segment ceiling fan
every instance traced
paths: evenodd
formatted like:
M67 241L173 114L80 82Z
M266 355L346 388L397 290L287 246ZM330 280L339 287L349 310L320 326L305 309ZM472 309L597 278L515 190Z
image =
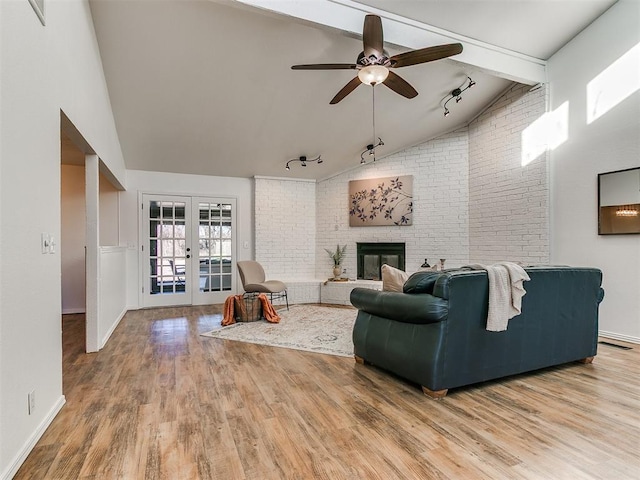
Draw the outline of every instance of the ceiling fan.
M363 29L363 51L359 55L355 64L319 64L297 65L292 66L292 70L329 70L352 69L358 71L358 75L343 87L330 102L330 104L337 104L362 83L373 85L382 83L395 92L407 98L413 98L419 94L409 83L389 69L402 67L425 63L456 55L462 52L463 48L460 43L440 45L406 52L389 57L383 46L383 32L381 18L377 15L369 14L365 17Z

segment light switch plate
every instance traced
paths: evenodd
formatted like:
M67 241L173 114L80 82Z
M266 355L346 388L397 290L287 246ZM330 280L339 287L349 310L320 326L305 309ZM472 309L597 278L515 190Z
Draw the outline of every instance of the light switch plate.
M46 233L41 233L41 254L45 254L49 253L49 235Z

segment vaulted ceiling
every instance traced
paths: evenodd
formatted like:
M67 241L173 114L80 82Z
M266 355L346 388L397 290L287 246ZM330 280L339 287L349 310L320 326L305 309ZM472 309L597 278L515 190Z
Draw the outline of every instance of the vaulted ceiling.
M292 71L291 65L305 63L354 63L362 48L361 29L366 12L381 15L387 48L391 55L411 49L460 41L465 50L457 57L395 70L419 91L417 98L407 100L381 85L375 87L375 128L385 145L377 150L380 158L466 125L514 81L535 85L544 81L544 61L612 5L616 0L427 0L308 0L303 2L264 0L219 0L127 1L89 0L119 137L127 168L168 172L247 177L256 175L321 179L358 166L362 150L373 140L373 89L363 84L336 106L328 102L355 75L353 70L315 71ZM462 85L470 75L477 85L464 93L461 103L449 103L451 114L444 118L442 102L453 89ZM321 154L324 162L303 167L295 163L289 172L284 169L287 160L304 155L311 157Z

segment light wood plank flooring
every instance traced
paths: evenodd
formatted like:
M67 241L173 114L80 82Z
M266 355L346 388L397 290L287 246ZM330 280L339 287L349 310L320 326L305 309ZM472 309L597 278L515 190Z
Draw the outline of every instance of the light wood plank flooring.
M352 359L235 342L199 336L220 322L220 306L129 311L102 352L86 355L82 351L84 322L82 315L64 319L64 392L68 402L17 473L16 479L261 479L640 479L640 345L629 351L601 345L593 365L573 364L451 391L442 402L426 398L417 387L369 366L357 365Z

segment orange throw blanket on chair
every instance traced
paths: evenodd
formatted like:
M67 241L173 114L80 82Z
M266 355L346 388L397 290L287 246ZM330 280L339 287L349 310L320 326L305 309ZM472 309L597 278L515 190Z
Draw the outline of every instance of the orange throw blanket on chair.
M263 311L263 315L268 322L275 323L280 323L280 317L267 297L263 292L257 296L261 302Z
M235 323L235 300L242 301L243 299L243 295L233 295L228 297L225 301L223 309L223 315L222 326L227 326ZM280 317L267 297L263 292L257 296L262 305L263 315L266 320L272 323L279 323Z
M225 301L223 311L223 318L222 323L221 321L222 326L227 326L235 323L235 302L236 298L242 299L242 295L233 295L228 297Z

